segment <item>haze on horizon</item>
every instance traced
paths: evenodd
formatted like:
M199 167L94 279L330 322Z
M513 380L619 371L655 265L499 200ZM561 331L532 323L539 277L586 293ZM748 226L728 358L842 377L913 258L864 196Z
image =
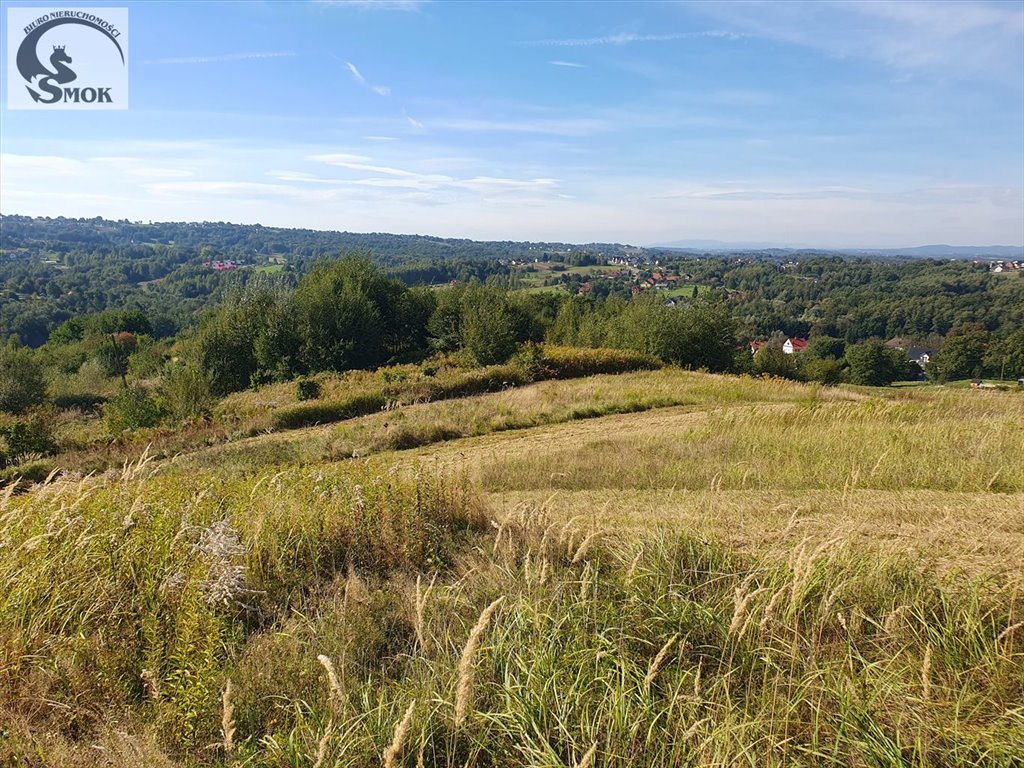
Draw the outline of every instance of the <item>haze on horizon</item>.
M300 3L111 3L130 8L131 108L120 113L12 111L6 109L6 1L2 18L4 104L0 132L0 212L142 220L206 220L336 230L411 233L464 238L653 244L685 240L760 241L828 248L1024 244L1024 2L1007 2L550 3L462 4L410 0L316 0Z

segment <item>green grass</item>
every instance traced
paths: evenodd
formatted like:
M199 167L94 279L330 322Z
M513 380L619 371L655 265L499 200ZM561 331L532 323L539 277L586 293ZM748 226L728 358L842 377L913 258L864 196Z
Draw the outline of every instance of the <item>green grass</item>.
M1024 566L1014 554L1024 541L1023 399L1013 393L925 389L864 390L664 370L541 382L512 390L405 406L332 425L261 437L162 463L148 460L97 476L57 478L18 494L0 495L0 765L139 768L367 766L769 766L1017 766L1024 749ZM339 460L355 446L381 456Z
M664 295L671 297L691 297L695 286L698 291L698 295L706 294L711 290L710 286L704 285L685 284L681 286L663 291Z
M549 521L540 510L520 511L486 535L470 500L452 487L367 468L341 471L316 468L210 486L175 474L63 486L12 503L4 518L13 553L0 575L3 601L6 756L20 761L42 752L50 765L82 764L100 742L119 766L163 764L281 766L378 764L408 708L412 724L397 749L402 765L579 765L588 751L605 766L1015 765L1024 739L1024 642L1017 625L1024 603L1019 593L963 578L947 579L907 557L867 555L854 540L794 548L785 559L738 555L721 543L669 530L626 539ZM237 563L244 578L223 604L210 599L211 589ZM466 643L482 607L501 599L476 643ZM233 691L227 718L221 700L229 678ZM211 530L229 538L229 546L213 546ZM223 720L233 725L228 754ZM334 681L329 680L320 657L330 660Z

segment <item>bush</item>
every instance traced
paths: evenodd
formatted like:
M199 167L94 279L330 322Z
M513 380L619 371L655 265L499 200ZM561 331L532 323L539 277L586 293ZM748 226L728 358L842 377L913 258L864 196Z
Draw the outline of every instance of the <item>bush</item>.
M57 450L49 423L42 413L35 413L28 417L0 427L0 466L17 463L24 457L36 455L44 456L54 454Z
M213 376L194 362L173 363L167 368L160 389L163 404L166 410L176 419L183 421L201 418L206 415L213 400L212 389Z
M107 428L113 435L119 435L129 430L155 426L160 421L161 413L156 402L146 391L142 386L136 384L126 388L118 395L110 400L104 407L104 417Z
M614 374L642 370L650 370L660 368L663 364L655 357L634 351L603 348L592 348L553 346L545 346L542 351L542 362L546 378L561 379L575 378L598 374Z
M798 360L795 355L786 354L783 350L781 340L773 339L770 343L760 348L753 357L752 372L758 375L767 375L796 380L801 378Z
M60 409L77 409L83 411L94 411L109 400L106 396L94 393L85 392L75 393L69 393L53 396L53 402L54 406Z
M337 421L376 412L386 406L383 396L377 393L359 394L343 401L327 402L318 402L294 406L278 410L273 417L274 427L278 429L292 429Z
M871 386L887 386L898 380L912 378L911 364L903 350L886 347L882 341L874 339L848 347L845 355L848 366L848 375L850 383Z
M319 381L315 379L299 379L296 384L296 396L299 401L316 400L321 397L321 385Z
M40 404L45 400L46 389L41 366L32 351L28 348L11 345L0 346L0 411L12 413L22 413L32 406Z
M468 371L459 371L451 377L440 375L435 379L435 385L432 395L433 399L453 398L501 391L512 387L525 385L532 381L521 367L509 364L504 365L494 365Z
M845 372L844 366L840 360L829 358L806 359L802 368L804 378L809 381L813 381L832 386L839 384L844 380Z

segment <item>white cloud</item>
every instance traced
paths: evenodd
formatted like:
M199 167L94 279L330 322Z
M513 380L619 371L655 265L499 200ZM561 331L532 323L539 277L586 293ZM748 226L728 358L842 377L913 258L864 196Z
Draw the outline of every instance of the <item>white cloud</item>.
M727 23L753 36L790 43L816 49L836 57L873 60L901 72L925 72L942 77L978 77L1019 85L1024 76L1024 12L1020 3L963 2L954 0L879 0L872 2L790 0L782 3L704 3L694 6L717 21Z
M172 65L182 65L216 63L239 61L294 57L296 53L289 51L272 51L270 52L252 52L191 57L167 58L153 60L145 63Z
M537 46L575 47L606 45L615 45L620 46L634 43L653 42L668 42L686 39L703 38L720 38L733 40L741 39L743 35L727 31L711 30L712 31L660 34L619 33L596 37L585 38L554 39L526 41L524 45Z
M26 155L3 153L0 157L0 169L5 179L9 179L8 174L17 174L21 176L71 176L80 175L86 168L85 164L77 160L58 156Z
M552 178L514 178L478 175L461 178L449 174L427 173L365 162L367 157L335 153L310 155L307 160L350 171L374 174L363 178L325 178L303 173L274 172L274 176L288 181L390 189L407 189L419 192L450 192L467 191L484 198L502 199L532 195L545 194L559 187L560 180ZM429 159L423 162L431 163Z
M319 155L312 155L307 158L312 161L349 169L392 176L416 176L420 175L413 172L390 167L368 164L364 161L371 159L361 156L342 154L321 154Z
M191 195L228 196L246 198L272 196L297 197L303 193L298 188L284 185L234 181L190 181L186 182L158 182L142 185L145 189L158 195Z
M388 86L370 84L353 63L349 62L345 62L346 66L349 70L357 83L382 96L387 96L392 92Z
M403 114L406 120L411 127L418 130L424 130L425 127L423 123L417 120L412 117L403 109Z
M612 121L600 118L532 118L503 120L483 118L439 118L430 120L431 126L455 131L476 132L499 132L537 134L549 134L567 136L585 136L604 131L612 130L614 126Z
M397 11L417 11L430 2L430 0L313 0L313 4L322 7L345 7L366 10Z
M152 165L133 157L117 156L113 157L101 157L93 158L90 162L98 165L108 172L119 173L132 177L147 178L185 178L194 175L193 171L181 168L171 168Z
M550 60L548 64L561 67L570 68L587 68L587 65L582 64L578 63L559 60Z

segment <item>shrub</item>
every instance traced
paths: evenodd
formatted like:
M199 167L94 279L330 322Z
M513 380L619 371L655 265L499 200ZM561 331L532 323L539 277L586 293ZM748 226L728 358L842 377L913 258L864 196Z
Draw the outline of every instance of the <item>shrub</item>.
M840 384L844 379L845 371L841 360L830 358L806 359L802 367L803 377L809 381L816 381L830 386Z
M24 457L37 455L42 456L54 454L57 449L49 422L42 413L34 413L30 416L0 427L0 466L17 463Z
M278 429L293 429L317 424L328 423L380 411L385 405L385 399L378 393L365 393L341 401L308 403L278 410L273 417L274 427Z
M432 397L437 399L452 398L500 391L513 387L530 383L530 379L522 368L509 364L504 365L494 365L467 371L458 371L452 376L438 375Z
M156 402L146 391L142 386L136 384L125 388L120 394L108 401L104 408L104 417L107 428L113 435L119 435L128 430L154 426L160 421L161 413Z
M28 348L11 345L0 346L0 410L12 413L22 413L32 406L42 403L47 395L41 367L33 352Z
M211 373L202 369L196 362L172 363L166 370L160 389L160 393L164 407L176 419L183 421L200 418L206 415L213 400L212 390L213 378Z
M296 384L296 396L299 401L316 400L321 397L321 383L315 379L299 379Z
M553 346L544 346L542 354L542 360L546 378L567 379L599 374L614 374L640 370L659 369L662 365L658 358L635 351L604 348L592 348Z
M87 392L77 392L75 393L67 393L54 396L53 401L54 406L60 409L77 409L83 411L94 411L109 400L106 396L99 394Z
M882 341L876 339L854 345L847 348L845 357L849 368L848 375L851 383L870 386L887 386L898 380L911 378L912 374L909 361L904 350L886 347Z

